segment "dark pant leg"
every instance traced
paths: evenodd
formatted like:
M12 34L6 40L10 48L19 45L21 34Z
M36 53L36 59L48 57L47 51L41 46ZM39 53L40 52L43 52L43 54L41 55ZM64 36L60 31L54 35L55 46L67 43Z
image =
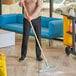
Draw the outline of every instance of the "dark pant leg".
M40 44L41 46L41 17L37 17L39 18L35 19L32 21L36 34ZM40 57L41 55L41 51L38 44L36 40L36 39L35 37L36 45L36 57Z
M23 36L22 45L21 52L21 56L22 56L26 57L27 51L28 39L29 37L30 27L31 29L30 24L28 20L24 18L23 23Z

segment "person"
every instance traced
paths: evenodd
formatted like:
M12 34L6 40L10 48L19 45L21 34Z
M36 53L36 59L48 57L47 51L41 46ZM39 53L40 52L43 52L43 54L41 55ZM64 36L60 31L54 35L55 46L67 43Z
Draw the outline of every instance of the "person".
M29 17L27 16L26 11L24 11L24 15L23 24L23 35L22 44L21 53L21 57L19 59L20 62L24 60L26 58L27 50L28 40L31 26L29 21L31 21L35 30L36 33L39 41L41 46L41 17L40 13L42 6L43 1L41 0L20 0L19 5L20 6L22 7L23 5L24 4L26 8L29 15ZM38 61L42 61L43 60L41 56L41 51L38 44L36 40L36 39L35 37L36 45L36 58Z

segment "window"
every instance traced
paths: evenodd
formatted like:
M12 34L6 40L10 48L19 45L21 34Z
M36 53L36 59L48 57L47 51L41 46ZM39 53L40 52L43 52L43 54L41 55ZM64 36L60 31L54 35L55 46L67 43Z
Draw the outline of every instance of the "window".
M66 0L72 2L76 2L76 0Z
M49 0L43 0L43 2L49 2Z
M15 3L19 1L21 0L15 0Z
M54 3L59 3L63 2L63 0L54 0Z

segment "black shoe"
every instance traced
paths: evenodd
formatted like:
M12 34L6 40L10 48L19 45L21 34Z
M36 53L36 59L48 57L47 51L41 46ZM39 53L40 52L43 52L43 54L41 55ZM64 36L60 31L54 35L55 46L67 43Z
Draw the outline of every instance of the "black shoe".
M22 55L19 59L19 62L24 61L25 57L23 56Z
M38 57L37 58L38 61L42 61L44 59L41 57L42 56Z

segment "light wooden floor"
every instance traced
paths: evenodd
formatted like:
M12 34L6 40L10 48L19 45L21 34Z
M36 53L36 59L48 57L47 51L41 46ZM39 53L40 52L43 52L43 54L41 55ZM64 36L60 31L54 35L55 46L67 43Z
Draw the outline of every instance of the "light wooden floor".
M16 45L14 46L4 48L0 48L0 51L4 52L6 56L7 68L7 72L8 76L76 76L76 59L71 56L71 55L68 57L65 55L64 48L56 47L49 47L45 42L45 46L44 43L42 46L46 57L50 66L54 66L58 67L54 70L50 70L46 72L40 73L38 73L38 72L40 68L44 68L45 66L44 61L40 62L36 61L35 52L35 48L34 50L35 46L34 41L29 40L27 57L25 61L21 63L18 62L18 60L20 56L21 45L21 41L16 41Z

